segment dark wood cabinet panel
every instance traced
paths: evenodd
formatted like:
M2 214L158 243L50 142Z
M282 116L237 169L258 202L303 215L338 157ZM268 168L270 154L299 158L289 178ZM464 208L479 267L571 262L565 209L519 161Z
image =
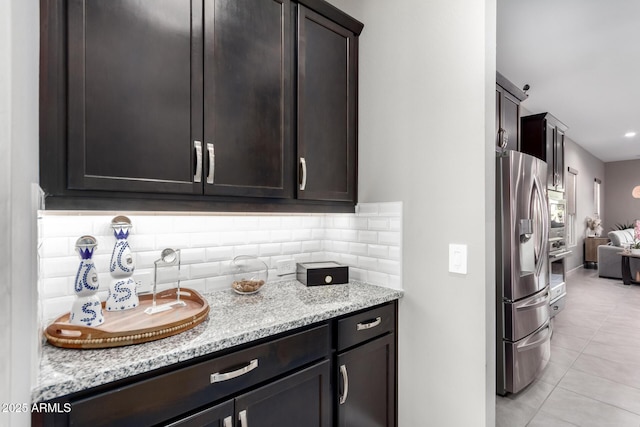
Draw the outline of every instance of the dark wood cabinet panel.
M340 388L338 404L338 427L344 427L358 426L365 427L392 427L396 425L395 391L396 386L395 367L395 334L389 334L340 354L337 359L338 373L337 383Z
M230 400L187 417L166 425L166 427L229 427L233 426L234 412L234 402Z
M504 149L518 151L520 147L521 132L520 125L520 102L528 96L498 72L496 78L496 147L503 147Z
M542 113L523 117L521 119L522 132L521 151L539 158L547 163L547 188L557 191L564 192L564 182L565 172L564 159L565 133L568 127L552 115L548 113Z
M293 197L294 175L292 132L293 98L292 94L293 64L291 6L288 0L212 0L206 3L205 12L204 131L205 153L205 194L280 197Z
M298 135L297 144L299 161L297 198L302 199L355 201L357 169L356 153L357 39L354 34L299 4L298 9Z
M240 396L236 400L236 419L241 420L240 426L265 427L271 426L288 427L331 427L331 413L330 362L327 360L258 389Z
M201 44L201 3L182 0L68 0L68 188L119 191L185 193L197 193L202 191L193 181L194 164L193 141L201 139L202 118L201 114L202 92L200 87L202 55L198 48Z

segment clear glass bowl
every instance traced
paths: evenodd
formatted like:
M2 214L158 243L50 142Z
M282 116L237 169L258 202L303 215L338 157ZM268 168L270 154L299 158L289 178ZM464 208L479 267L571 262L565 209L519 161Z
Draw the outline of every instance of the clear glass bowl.
M239 294L253 294L259 291L262 286L268 281L268 266L261 260L253 256L241 255L236 257L230 262L229 269L229 273L233 279L231 286L234 291Z

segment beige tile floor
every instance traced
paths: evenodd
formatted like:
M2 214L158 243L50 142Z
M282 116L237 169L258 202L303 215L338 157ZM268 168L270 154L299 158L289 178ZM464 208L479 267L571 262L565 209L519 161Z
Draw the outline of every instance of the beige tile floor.
M620 280L598 278L596 270L578 269L567 277L567 307L554 318L554 333L551 343L551 359L544 371L535 382L516 395L496 396L496 427L560 427L569 426L620 427L627 426L640 427L640 285L624 286Z

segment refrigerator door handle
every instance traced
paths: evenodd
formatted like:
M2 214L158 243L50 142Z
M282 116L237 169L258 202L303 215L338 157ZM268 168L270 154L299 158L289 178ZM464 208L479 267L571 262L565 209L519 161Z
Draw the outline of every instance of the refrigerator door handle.
M537 196L537 200L531 204L532 210L539 210L535 207L539 207L540 213L539 211L540 228L539 251L536 262L536 276L541 275L541 270L548 257L548 241L549 215L545 193L538 176L534 177L532 192L532 198ZM534 214L532 211L531 215L533 218Z

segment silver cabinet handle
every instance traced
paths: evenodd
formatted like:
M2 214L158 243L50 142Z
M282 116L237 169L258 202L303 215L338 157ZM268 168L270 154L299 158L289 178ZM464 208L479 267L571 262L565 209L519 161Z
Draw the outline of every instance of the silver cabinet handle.
M300 162L302 170L302 174L300 186L300 190L305 190L306 186L307 176L306 161L304 157L300 157Z
M194 182L197 183L201 182L202 174L202 145L201 141L194 141L194 146L196 153L196 170L194 176Z
M230 416L228 416L224 418L223 423L223 427L232 427L232 417Z
M376 327L377 326L381 323L381 317L377 317L374 321L366 323L358 323L357 326L357 331L364 330Z
M208 174L206 179L208 184L213 184L214 182L215 161L215 157L214 146L212 143L207 143L207 148L209 159L209 169Z
M343 383L343 393L341 397L340 395L339 404L341 405L345 403L348 395L348 375L346 365L341 365L340 368L340 372L342 377Z
M247 411L245 410L243 410L239 412L239 415L240 427L248 427L247 416Z
M234 371L226 373L222 373L216 372L218 373L211 374L210 379L211 384L228 380L238 377L247 373L258 367L258 359L254 359L249 362L249 364L244 367Z

